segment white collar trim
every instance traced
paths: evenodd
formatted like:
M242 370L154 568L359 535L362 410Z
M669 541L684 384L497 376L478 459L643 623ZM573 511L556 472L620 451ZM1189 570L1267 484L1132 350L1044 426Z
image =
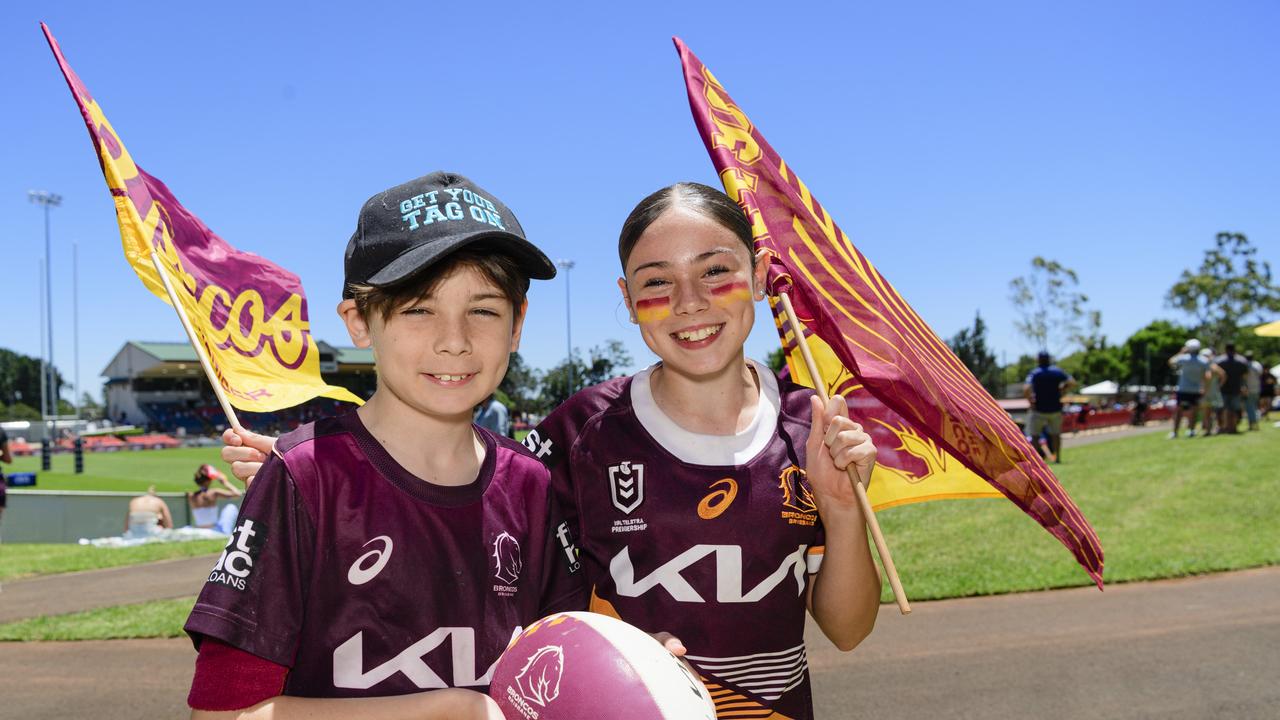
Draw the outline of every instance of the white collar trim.
M661 446L683 462L694 465L711 466L744 466L762 452L776 432L780 407L780 397L776 378L769 368L753 360L748 359L759 381L760 395L755 416L750 426L740 433L726 436L695 433L680 427L659 408L653 396L650 381L653 370L659 365L650 366L633 377L630 392L633 409L640 423Z

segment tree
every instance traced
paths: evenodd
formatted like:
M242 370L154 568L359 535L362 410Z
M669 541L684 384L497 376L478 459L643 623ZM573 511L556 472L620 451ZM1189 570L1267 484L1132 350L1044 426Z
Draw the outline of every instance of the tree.
M1035 350L1043 350L1059 355L1081 336L1087 296L1077 290L1079 282L1076 272L1055 261L1036 256L1031 260L1032 270L1027 275L1015 278L1010 284L1010 299L1020 317L1015 322L1015 329L1035 346Z
M1035 356L1027 354L1023 354L1015 362L1002 368L1003 381L1006 385L1024 383L1027 377L1037 364L1037 360Z
M1100 345L1076 352L1059 360L1058 365L1075 379L1082 387L1107 380L1123 382L1129 370L1124 358L1123 348L1115 346L1107 346L1104 338Z
M1073 340L1082 349L1061 360L1059 366L1074 377L1082 386L1108 380L1122 382L1128 377L1128 369L1122 348L1109 345L1106 337L1101 330L1101 311L1088 311L1085 325L1078 330Z
M1193 332L1188 328L1166 320L1155 320L1132 334L1123 344L1123 357L1127 367L1127 378L1131 383L1161 386L1168 384L1172 379L1172 372L1168 365L1168 360L1182 348L1186 340L1193 336Z
M6 420L13 421L27 420L28 421L37 421L41 420L41 413L36 409L24 403L15 403L17 404L3 406L5 414Z
M1235 339L1242 324L1260 324L1271 319L1266 313L1280 312L1280 288L1273 284L1270 264L1256 258L1257 251L1244 234L1221 232L1216 235L1214 247L1206 251L1198 270L1184 270L1180 278L1167 292L1166 301L1169 306L1185 313L1194 319L1196 332L1201 335L1201 339L1220 349L1224 342Z
M87 419L100 419L103 415L103 406L88 392L83 392L81 397L80 406L80 413L82 418Z
M766 356L766 365L776 374L780 373L787 364L787 359L784 349L779 345Z
M605 345L591 348L588 362L582 361L576 351L572 357L560 363L543 374L539 399L539 410L545 412L551 411L579 389L600 383L622 374L631 365L632 359L620 341L608 340Z
M540 411L538 389L541 379L538 371L526 365L520 353L516 352L510 355L507 372L499 386L498 392L505 396L508 408L513 414L534 413Z
M979 313L975 313L973 328L963 328L947 342L951 349L985 389L995 398L1003 395L1004 383L1001 370L995 357L987 347L986 326Z
M30 406L40 405L42 396L41 360L14 352L0 347L0 405L8 405L20 403ZM54 375L59 391L65 386L64 378L55 370Z

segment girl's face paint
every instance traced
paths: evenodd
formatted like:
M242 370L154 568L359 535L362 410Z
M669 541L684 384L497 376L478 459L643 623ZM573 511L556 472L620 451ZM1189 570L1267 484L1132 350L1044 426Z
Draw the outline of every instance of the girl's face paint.
M637 322L643 324L658 322L670 316L670 298L666 296L639 300L635 301L635 311Z
M698 213L677 207L664 213L649 226L636 243L627 262L626 276L618 283L635 316L646 345L663 361L665 368L689 376L708 376L743 362L743 345L755 320L751 289L764 281L765 264L756 265L751 254L733 232Z
M738 302L751 302L752 298L750 285L744 281L734 281L712 288L710 292L713 303L722 308L727 308Z

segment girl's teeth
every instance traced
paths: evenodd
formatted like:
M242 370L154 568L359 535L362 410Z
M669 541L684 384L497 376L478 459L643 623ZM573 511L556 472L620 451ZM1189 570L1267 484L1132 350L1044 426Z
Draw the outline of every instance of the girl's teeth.
M464 380L463 379L468 376L462 375L435 375L439 380L447 382L452 382Z
M699 341L715 334L719 332L720 326L708 327L693 331L677 333L678 338L685 341Z

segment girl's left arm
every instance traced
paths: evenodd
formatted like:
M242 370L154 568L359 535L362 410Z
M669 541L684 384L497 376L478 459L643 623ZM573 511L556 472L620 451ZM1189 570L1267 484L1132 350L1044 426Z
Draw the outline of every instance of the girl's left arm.
M869 483L876 458L876 447L861 426L848 418L845 400L838 395L830 398L825 408L816 396L811 398L812 422L806 450L807 462L806 475L825 529L825 551L820 569L809 584L807 602L809 610L826 636L842 651L852 650L871 632L877 616L881 587L879 575L871 555L863 513L846 469L851 467L864 487Z

